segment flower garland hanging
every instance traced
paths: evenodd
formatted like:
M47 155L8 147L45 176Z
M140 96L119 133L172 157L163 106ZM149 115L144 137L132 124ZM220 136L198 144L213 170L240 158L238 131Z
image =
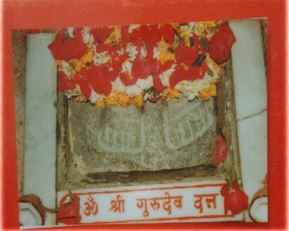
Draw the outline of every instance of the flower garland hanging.
M143 108L145 101L156 102L160 100L169 100L183 96L190 100L199 97L205 100L216 95L216 85L223 74L224 63L229 59L231 47L236 40L227 22L218 21L205 22L178 24L152 25L108 26L89 28L72 28L62 29L57 32L54 41L48 46L57 64L58 90L64 92L69 97L73 97L79 101L87 101L98 106L113 105L127 106L134 104L139 108Z

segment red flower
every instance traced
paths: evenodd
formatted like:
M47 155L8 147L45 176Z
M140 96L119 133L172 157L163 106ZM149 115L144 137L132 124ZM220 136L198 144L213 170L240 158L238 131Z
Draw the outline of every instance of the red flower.
M131 40L129 41L142 40L146 43L147 48L149 49L155 46L157 42L161 41L162 36L166 42L171 43L174 41L174 30L172 26L168 24L164 24L166 25L143 25L136 29L130 34L129 35L125 32L123 33L125 38ZM124 31L126 31L125 28Z
M132 68L132 75L138 78L145 78L152 74L156 73L156 69L158 61L151 56L148 56L142 59L141 58L137 58L133 63Z
M160 93L161 92L164 90L164 87L161 80L159 76L154 75L153 78L153 85L155 90Z
M219 164L225 161L227 157L228 153L228 151L226 143L224 139L221 135L216 135L216 139L215 150L213 162L215 164Z
M218 32L213 36L209 42L209 53L211 57L216 63L221 64L228 60L230 55L230 53L232 46L236 40L235 36L234 35L228 24L222 24L220 27Z
M187 65L191 66L196 60L198 56L200 49L199 41L196 35L194 35L194 46L192 47L188 47L184 44L183 43L178 47L175 50L176 62L179 63L184 63Z
M231 211L233 215L234 215L238 214L244 210L248 209L248 196L240 189L239 185L235 182L232 182L234 183L224 185L221 190L221 194L224 198L224 204L225 214L229 213L227 212L230 211Z
M130 74L126 73L120 73L120 78L122 82L123 82L125 86L129 86L135 84L137 82L138 78Z
M80 28L79 28L75 30L75 34L74 37L68 37L68 35L66 29L62 29L57 32L56 36L54 41L48 46L51 51L54 58L54 59L59 60L64 60L77 59L82 57L87 51L87 47L84 43L82 37Z
M137 41L133 43L136 46L137 50L137 54L135 59L132 64L132 75L137 78L142 78L142 79L146 78L150 75L155 73L156 71L157 66L159 62L154 58L153 59L153 55L148 52L150 51L147 51L147 55L144 57L142 57L141 53L141 49L145 49L146 48L144 42L142 41Z
M106 52L111 53L115 52L120 48L116 46L112 46L111 44L97 44L96 47L96 52L101 52L108 51Z
M169 24L163 24L165 25L160 25L159 32L160 36L164 38L164 40L170 44L173 43L173 42L175 38L175 32L173 27Z
M89 99L91 95L92 90L89 83L90 75L91 74L89 70L83 69L81 71L75 74L74 79L75 83L79 84L80 89L83 94L87 100L88 99Z
M163 91L164 87L161 80L160 75L162 73L167 70L173 65L173 61L169 61L164 64L158 63L156 67L156 71L154 75L153 76L153 85L156 91L160 93L161 92Z
M201 76L200 68L198 67L188 67L188 69L183 68L182 66L178 65L178 66L175 71L174 71L170 77L169 81L170 83L170 87L173 88L180 82L184 80L194 80L200 78Z
M112 87L109 77L108 79L105 75L101 74L94 77L90 82L90 83L92 87L96 93L106 95L106 96L109 95L112 89Z
M94 38L94 42L100 43L100 44L104 43L104 42L109 36L113 30L113 28L110 28L106 26L101 26L103 27L99 27L91 29L91 31L90 31Z
M128 56L125 52L123 55L112 55L111 58L112 58L111 65L114 70L114 71L119 72L120 72L122 65L128 58Z
M188 65L192 65L192 64L196 59L198 55L198 50L196 49L194 49L183 44L182 44L177 48L175 50L176 62L179 63L184 63Z
M130 26L121 26L121 41L124 43L129 43L127 42L131 41L131 35L128 31L128 27Z
M117 72L113 71L109 71L107 66L103 65L99 66L94 66L89 70L91 73L89 81L91 86L96 93L106 95L106 96L109 95L112 89L112 85L111 82L115 80L117 76Z
M100 94L109 95L109 92L110 94L112 88L111 81L115 79L117 74L113 72L108 71L106 65L101 65L103 66L94 66L90 69L83 69L79 72L75 74L74 79L74 81L78 84L79 84L81 91L87 100L91 97L92 88L96 93Z

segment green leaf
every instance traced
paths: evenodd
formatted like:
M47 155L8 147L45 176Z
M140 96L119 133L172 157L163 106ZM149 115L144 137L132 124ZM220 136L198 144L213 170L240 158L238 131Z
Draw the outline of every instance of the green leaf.
M209 44L207 40L204 38L200 38L200 42L201 46L203 46L204 47L207 52L208 50Z
M192 66L200 66L203 61L206 57L205 55L199 54L196 59L193 63Z

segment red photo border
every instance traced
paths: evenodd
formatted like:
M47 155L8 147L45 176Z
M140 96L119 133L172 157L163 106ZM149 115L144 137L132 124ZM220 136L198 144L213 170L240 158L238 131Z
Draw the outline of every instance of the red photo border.
M18 29L58 28L70 26L103 25L141 23L156 23L179 22L220 19L231 19L267 17L268 21L268 47L267 54L268 96L268 158L269 168L268 173L269 195L269 222L265 224L232 222L220 223L178 223L170 224L114 225L66 227L57 229L67 230L76 229L118 229L122 230L129 229L176 229L180 230L191 229L265 229L285 229L287 218L287 165L286 153L287 149L287 122L287 104L286 51L287 25L286 13L287 5L285 0L208 0L204 1L198 0L157 0L153 1L137 0L58 0L42 1L38 0L12 1L3 1L3 41L2 55L3 59L2 66L2 119L2 168L1 179L2 183L1 198L2 204L1 213L3 229L19 229L17 177L17 164L15 128L15 116L13 84L13 65L11 39L11 29Z

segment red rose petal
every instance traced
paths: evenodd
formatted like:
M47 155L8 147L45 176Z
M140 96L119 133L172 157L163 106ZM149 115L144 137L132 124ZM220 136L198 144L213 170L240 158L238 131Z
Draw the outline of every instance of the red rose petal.
M154 75L156 76L153 76L153 85L156 91L160 93L161 92L163 91L164 87L160 78L158 75Z
M160 36L163 36L165 41L169 43L173 43L175 37L175 33L173 27L169 24L163 24L165 25L161 25L159 30L160 34Z
M224 207L225 213L226 215L228 211L231 211L233 215L239 214L239 213L248 208L248 197L245 192L242 191L239 186L236 182L233 182L229 185L227 184L223 186L221 190L221 194L224 198Z
M118 71L118 73L121 69L122 65L128 58L128 54L119 55L115 53L110 57L112 57L112 61L111 65L114 70L114 71Z
M239 190L237 191L231 192L228 199L228 207L231 212L235 215L236 214L238 214L244 210L248 208L248 197L243 191Z
M143 66L141 62L133 62L132 67L132 75L136 77L137 78L139 78L144 77L145 73L144 72Z
M90 31L94 38L94 41L99 43L101 44L107 39L114 29L112 28L108 28L110 27L102 26L104 27L99 27L91 29L91 31Z
M167 70L172 66L174 62L172 61L167 61L167 62L163 64L159 63L158 62L157 69L157 73L161 73Z
M135 84L137 80L137 78L133 76L126 73L121 73L120 76L121 81L123 82L125 86L129 86Z
M108 53L113 52L116 50L116 47L111 45L112 44L97 44L96 47L96 52L100 53L101 52L107 51Z
M136 77L137 78L145 78L152 74L154 74L156 71L158 61L150 56L147 56L143 59L136 60L133 62L132 69L132 75Z
M226 160L228 153L228 151L226 143L224 139L221 135L216 135L216 139L215 150L213 162L214 164L218 164L222 163Z
M96 93L106 95L106 96L109 95L112 89L112 85L110 79L105 77L104 75L100 75L95 77L90 82L92 87Z
M67 29L61 29L63 30L59 30L57 34L53 43L52 43L48 46L51 51L55 60L64 60L77 59L82 57L87 51L87 47L83 42L81 34L79 30L75 30L75 37L69 38L71 37L67 37L66 30Z
M104 74L107 79L109 79L110 83L111 82L115 81L118 76L118 72L114 70L113 71L105 72Z
M228 196L228 190L229 188L227 184L225 185L221 188L221 194L224 198L227 194Z
M91 94L91 90L92 90L90 86L90 81L91 77L93 74L90 70L82 69L81 71L75 74L74 78L75 82L79 84L81 90L86 99L89 99Z
M176 62L179 63L184 63L190 66L194 63L193 62L197 59L198 53L198 49L193 47L188 47L184 44L182 44L177 48L175 50Z
M236 39L232 31L228 25L224 25L220 26L219 31L213 36L209 42L209 53L211 57L216 63L221 64L228 60L229 58L232 46Z
M89 82L83 81L79 81L78 84L79 82L80 89L83 94L84 95L86 99L89 99L90 98L92 89L91 88L88 83Z
M118 74L118 73L114 71L110 71L108 66L106 65L101 65L99 66L94 66L88 71L90 71L89 80L88 80L92 87L95 91L96 92L100 94L109 95L112 89L112 85L111 82L115 80Z
M128 26L121 26L121 41L126 43L130 41L131 40L130 37L130 33L128 31Z

